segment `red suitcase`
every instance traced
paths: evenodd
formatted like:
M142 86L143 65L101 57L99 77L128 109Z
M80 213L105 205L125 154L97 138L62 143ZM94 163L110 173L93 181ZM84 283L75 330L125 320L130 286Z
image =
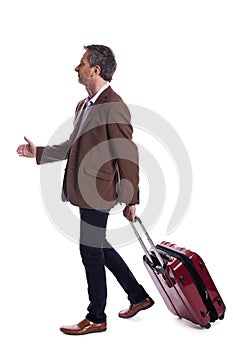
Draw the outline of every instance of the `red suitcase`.
M168 308L171 312L181 318L186 319L205 328L210 328L212 322L224 318L226 307L212 279L204 262L199 255L187 249L178 247L174 244L165 241L155 246L139 217L135 219L138 221L151 245L151 249L148 250L136 228L135 224L132 224L134 231L146 254L143 257L144 264L162 297Z

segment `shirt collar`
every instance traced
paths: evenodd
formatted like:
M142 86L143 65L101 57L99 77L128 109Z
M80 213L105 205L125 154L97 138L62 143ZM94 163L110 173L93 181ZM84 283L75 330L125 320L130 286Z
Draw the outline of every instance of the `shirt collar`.
M93 105L95 103L97 99L103 91L107 89L110 85L109 81L108 83L107 81L97 92L91 99L88 97L87 97L86 101L90 101Z

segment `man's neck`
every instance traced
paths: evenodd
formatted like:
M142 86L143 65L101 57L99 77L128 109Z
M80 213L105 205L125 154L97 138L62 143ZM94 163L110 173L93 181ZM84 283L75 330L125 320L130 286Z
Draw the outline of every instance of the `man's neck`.
M92 85L94 86L86 86L86 89L88 93L88 95L91 99L106 83L106 81L104 80L100 80L102 81L99 81L94 84Z

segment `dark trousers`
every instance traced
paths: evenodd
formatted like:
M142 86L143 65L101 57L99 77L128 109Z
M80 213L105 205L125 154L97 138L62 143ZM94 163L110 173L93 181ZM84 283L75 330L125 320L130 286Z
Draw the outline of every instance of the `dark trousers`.
M122 258L110 244L106 241L106 227L109 213L90 209L84 209L80 208L81 225L80 240L80 252L85 269L88 288L89 301L88 312L86 318L95 323L102 323L106 321L105 306L106 306L107 292L105 266L112 272L128 296L129 301L133 304L138 303L148 297L148 296L143 287L139 284Z

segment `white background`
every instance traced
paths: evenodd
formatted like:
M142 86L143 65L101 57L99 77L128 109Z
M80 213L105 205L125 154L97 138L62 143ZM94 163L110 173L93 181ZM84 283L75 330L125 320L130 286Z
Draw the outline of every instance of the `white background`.
M76 349L93 345L97 349L116 345L122 347L128 339L132 347L154 348L158 345L175 349L182 347L219 349L225 341L232 339L232 274L231 261L232 251L229 241L232 235L232 177L232 123L233 107L232 103L233 59L232 45L233 23L232 2L223 0L169 1L92 1L10 0L1 3L0 14L1 54L0 76L1 88L1 234L0 257L1 262L0 333L1 349ZM165 231L171 212L168 190L167 206L161 219L151 232L152 238L157 242L166 239L197 251L202 255L227 306L226 318L214 324L210 330L202 330L178 319L168 312L141 261L143 253L137 242L118 249L139 280L155 300L155 306L130 320L122 320L117 317L118 310L129 306L126 297L112 276L108 272L108 332L80 337L64 336L59 330L60 325L78 323L86 314L87 298L85 277L77 245L63 236L50 221L44 209L40 192L40 169L33 160L17 158L16 149L26 135L38 145L45 145L56 128L73 115L77 102L86 95L84 87L79 85L74 70L83 53L83 46L92 43L108 44L115 52L118 65L112 86L127 102L150 108L163 117L174 127L184 142L192 162L194 181L192 201L184 221L172 235L166 236ZM170 189L172 179L167 177ZM174 188L178 181L174 176Z

